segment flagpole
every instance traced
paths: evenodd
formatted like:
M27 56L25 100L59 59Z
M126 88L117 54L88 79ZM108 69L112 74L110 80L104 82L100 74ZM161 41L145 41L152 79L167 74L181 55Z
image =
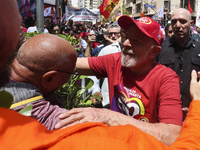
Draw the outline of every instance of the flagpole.
M141 0L141 13L143 13L143 0Z
M42 0L37 0L36 3L36 7L37 5L36 10L37 22L37 26L38 32L44 32L44 4Z

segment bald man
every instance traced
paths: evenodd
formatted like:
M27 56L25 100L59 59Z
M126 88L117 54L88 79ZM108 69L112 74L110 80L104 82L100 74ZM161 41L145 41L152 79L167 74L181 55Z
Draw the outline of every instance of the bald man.
M16 57L10 67L11 77L10 83L6 84L7 85L0 90L5 90L11 93L14 97L14 103L11 108L17 111L21 110L24 107L29 104L33 104L32 117L38 120L46 126L50 130L54 129L55 124L59 121L58 115L66 110L59 107L62 106L62 101L54 92L65 83L67 82L74 70L76 61L76 54L75 50L71 44L67 41L57 36L49 34L39 34L32 38L22 45L18 52L17 59ZM24 104L20 104L21 100ZM22 101L26 100L27 102Z
M190 75L192 70L200 71L200 51L199 53L200 42L195 41L195 40L190 37L190 28L193 21L191 18L191 15L189 11L183 8L180 8L175 10L172 14L171 20L172 28L174 35L170 38L165 40L162 45L161 48L161 52L157 55L157 60L159 63L171 68L172 69L177 73L181 80L180 85L180 93L182 104L183 120L185 120L186 114L187 114L190 103L192 100L190 96L189 89L189 88L191 77Z

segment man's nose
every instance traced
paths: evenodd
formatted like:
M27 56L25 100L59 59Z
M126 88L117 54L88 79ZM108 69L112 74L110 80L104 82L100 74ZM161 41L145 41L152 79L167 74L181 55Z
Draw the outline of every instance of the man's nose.
M177 28L178 27L182 26L181 25L181 24L178 20L176 23Z
M127 39L123 42L123 46L131 46L129 39Z

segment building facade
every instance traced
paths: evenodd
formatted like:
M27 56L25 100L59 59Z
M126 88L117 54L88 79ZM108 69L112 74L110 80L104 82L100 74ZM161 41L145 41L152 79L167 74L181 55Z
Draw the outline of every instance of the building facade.
M78 0L78 8L82 8L93 9L98 9L99 5L100 6L102 2L102 0Z
M141 13L144 13L145 16L149 16L151 17L155 14L157 14L158 10L163 7L164 13L164 19L166 19L167 14L171 14L175 9L180 8L188 8L188 0L135 0L135 4L134 5L133 0L123 0L123 4L126 6L126 10L132 15L130 16L136 18L140 17ZM192 16L195 17L197 14L196 9L197 11L197 0L190 0L190 3L193 10Z

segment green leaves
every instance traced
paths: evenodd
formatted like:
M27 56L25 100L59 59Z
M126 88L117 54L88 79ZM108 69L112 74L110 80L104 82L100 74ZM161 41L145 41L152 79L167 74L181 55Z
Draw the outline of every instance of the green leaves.
M32 104L29 105L20 110L19 113L26 116L31 116L31 113L33 106Z
M9 92L2 90L4 91L0 91L0 107L9 108L11 107L9 106L11 106L13 101L13 97L12 94L9 93Z
M64 107L69 110L74 108L77 107L93 107L93 103L94 104L90 99L91 95L86 93L87 95L83 100L83 95L87 90L93 86L93 80L92 80L86 76L82 76L76 75L78 76L72 75L67 83L62 86L57 92L63 97L64 101ZM85 79L85 87L80 87L81 79ZM99 99L100 101L100 96Z
M9 108L11 107L9 106L11 106L13 102L13 98L12 94L4 90L2 91L0 91L0 107ZM19 113L26 116L31 116L31 113L33 105L31 105L33 104L29 105L20 110Z

